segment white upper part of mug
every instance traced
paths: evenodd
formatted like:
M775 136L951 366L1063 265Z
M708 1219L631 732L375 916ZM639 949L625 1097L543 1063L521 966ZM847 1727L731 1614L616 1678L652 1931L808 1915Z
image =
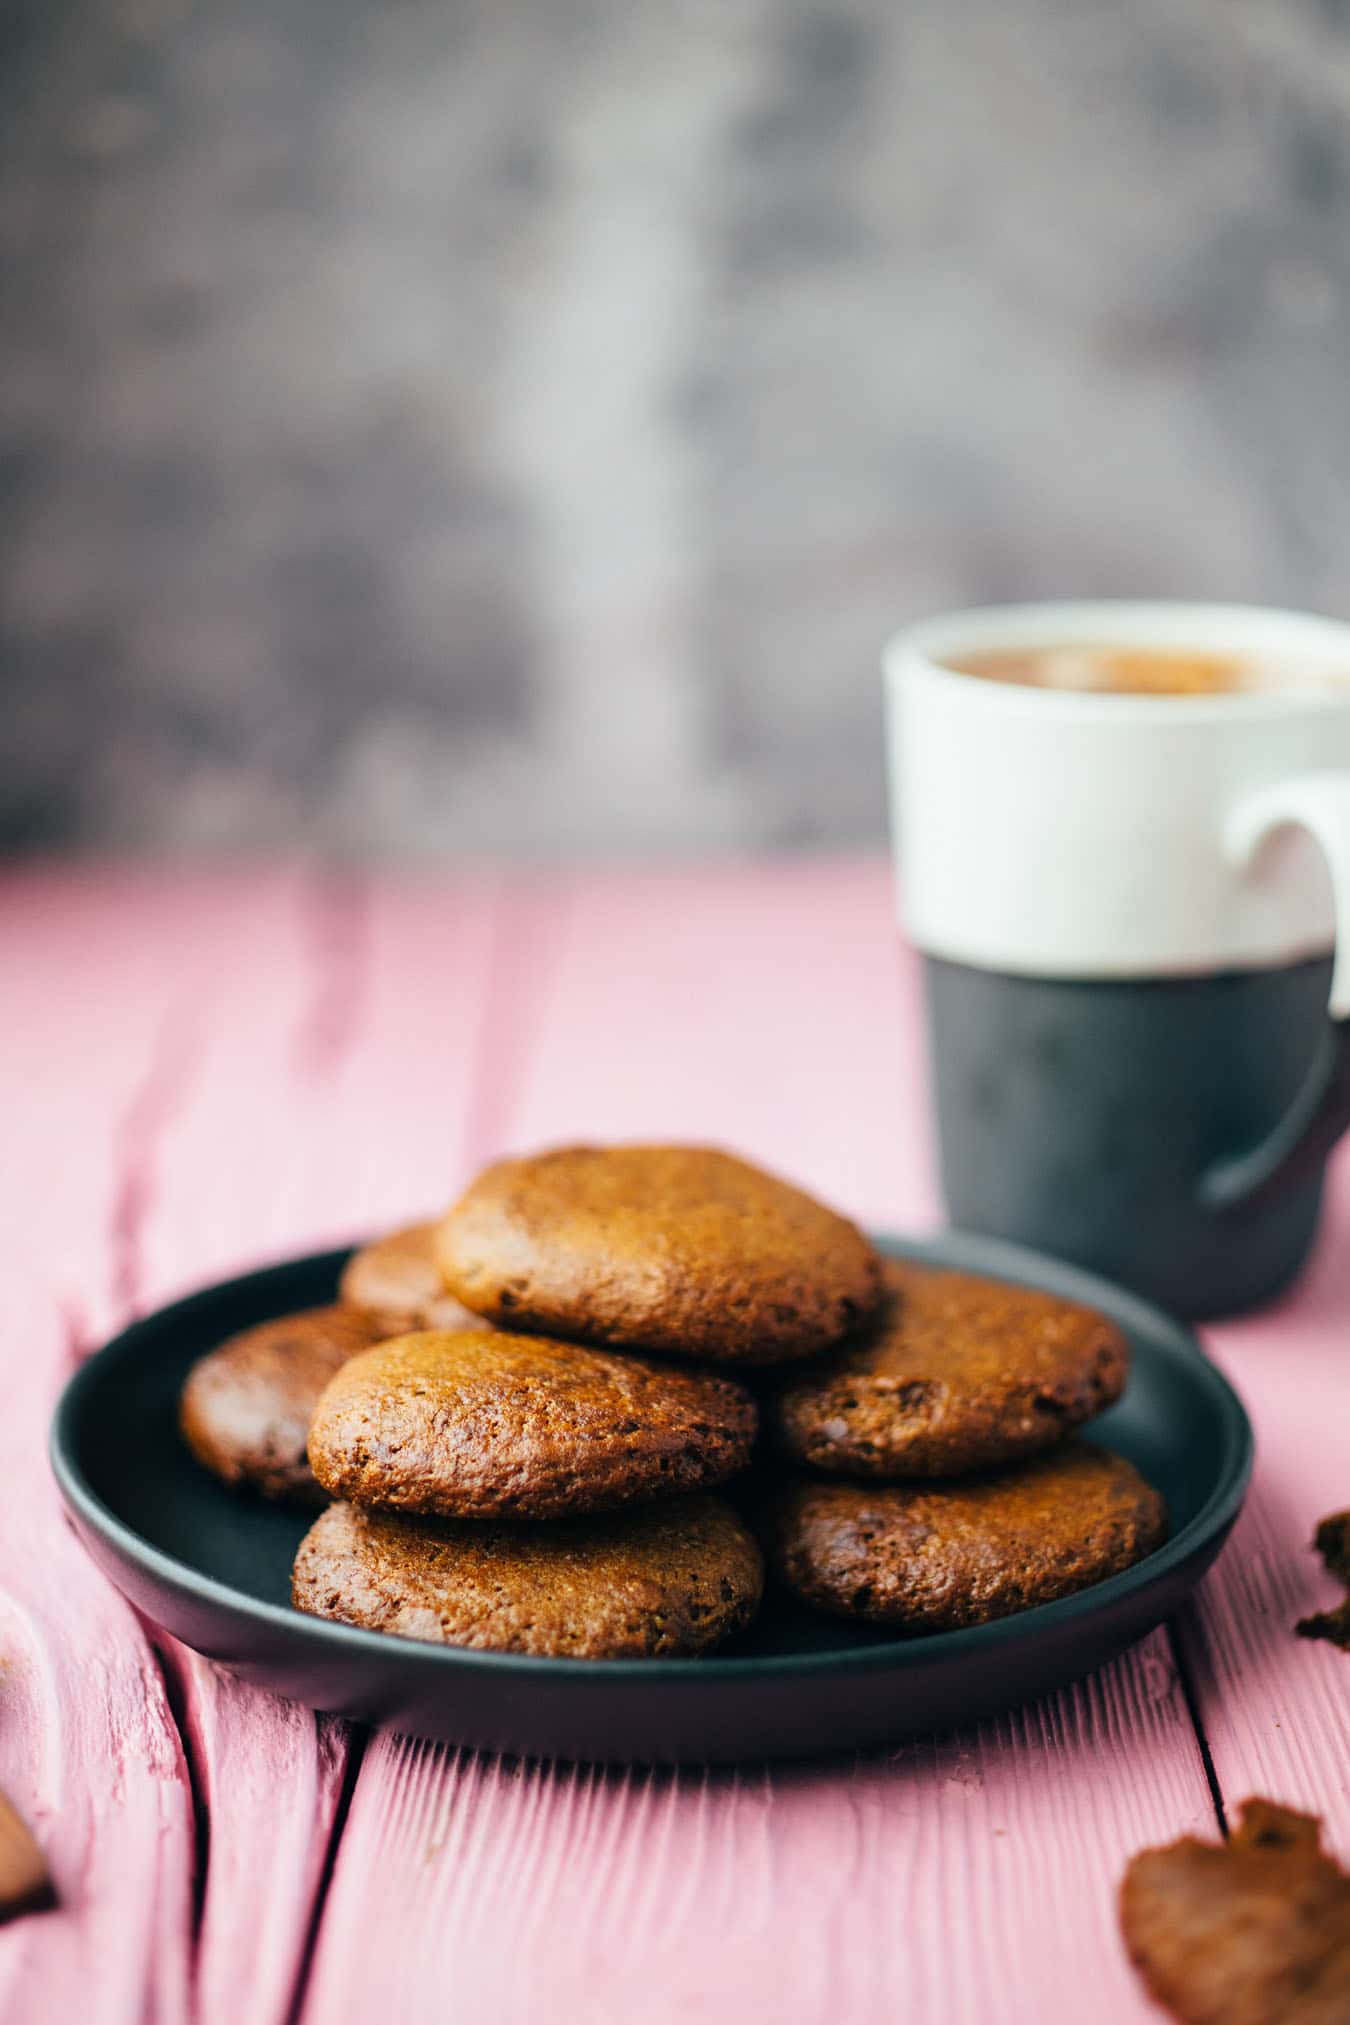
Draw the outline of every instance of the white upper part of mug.
M1327 825L1307 815L1337 801L1330 775L1346 774L1344 804L1350 821L1350 624L1252 607L1149 603L1076 603L983 609L928 621L898 634L886 648L891 804L905 926L916 944L930 954L1016 974L1082 978L1193 974L1270 966L1329 951L1336 932ZM1146 648L1231 655L1259 673L1258 686L1213 695L1148 695L1031 686L954 672L948 661L994 651L1059 645Z

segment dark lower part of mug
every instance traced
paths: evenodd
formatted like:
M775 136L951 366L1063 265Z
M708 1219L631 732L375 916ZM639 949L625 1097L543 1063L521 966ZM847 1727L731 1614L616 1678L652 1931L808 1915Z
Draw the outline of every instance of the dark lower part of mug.
M956 1226L1033 1246L1118 1280L1185 1318L1212 1318L1253 1307L1275 1296L1300 1271L1314 1238L1323 1188L1320 1170L1256 1205L1215 1210L1204 1201L1203 1182L1216 1166L1262 1142L1294 1102L1325 1029L1330 957L1272 968L1195 977L1084 981L1022 977L929 957L926 968L943 1185L950 1217Z

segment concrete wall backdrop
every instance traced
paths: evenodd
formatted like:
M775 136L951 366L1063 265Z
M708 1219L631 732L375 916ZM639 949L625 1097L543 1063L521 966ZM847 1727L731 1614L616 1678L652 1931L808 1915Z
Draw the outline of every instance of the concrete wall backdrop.
M1343 0L147 0L13 0L0 29L0 839L8 848L316 845L362 852L666 850L857 841L882 831L877 646L896 621L948 602L1072 592L1235 596L1350 611L1350 6Z

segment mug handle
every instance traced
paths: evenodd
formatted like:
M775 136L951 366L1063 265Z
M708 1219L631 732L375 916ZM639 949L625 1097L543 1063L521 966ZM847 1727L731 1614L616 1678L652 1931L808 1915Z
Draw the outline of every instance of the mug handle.
M1336 941L1327 1021L1308 1072L1289 1109L1265 1139L1243 1153L1219 1161L1201 1178L1201 1199L1216 1212L1258 1206L1319 1170L1334 1145L1350 1126L1350 772L1327 772L1301 776L1258 789L1235 805L1225 825L1224 846L1227 859L1240 874L1251 870L1264 844L1280 829L1302 829L1320 846L1331 874L1336 930Z

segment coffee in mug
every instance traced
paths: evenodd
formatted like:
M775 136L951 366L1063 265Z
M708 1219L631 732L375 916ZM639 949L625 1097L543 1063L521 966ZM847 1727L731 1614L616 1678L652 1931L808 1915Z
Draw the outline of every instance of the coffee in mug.
M942 1181L954 1223L1029 1244L1108 1274L1193 1317L1248 1308L1278 1292L1302 1266L1317 1226L1326 1154L1350 1121L1350 680L1350 628L1328 620L1240 607L1111 604L1011 608L955 615L902 633L886 651L892 807L904 925L925 959Z
M1225 654L1097 644L1066 643L988 650L951 658L947 664L959 673L1031 687L1090 693L1205 695L1243 692L1263 686L1263 671L1253 662Z

